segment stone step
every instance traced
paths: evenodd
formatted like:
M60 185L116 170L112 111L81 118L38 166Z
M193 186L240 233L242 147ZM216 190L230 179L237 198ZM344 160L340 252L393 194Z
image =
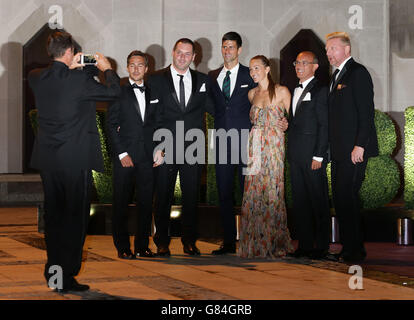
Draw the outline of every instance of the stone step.
M15 205L35 205L41 203L43 200L43 188L40 176L39 174L4 174L0 176L0 206Z

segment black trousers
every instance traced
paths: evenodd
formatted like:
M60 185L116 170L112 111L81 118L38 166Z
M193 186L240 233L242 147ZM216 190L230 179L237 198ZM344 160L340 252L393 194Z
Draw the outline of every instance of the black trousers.
M236 227L234 207L234 197L233 193L234 187L234 177L236 170L238 175L240 185L241 195L243 198L244 184L244 176L242 171L245 166L241 164L215 164L216 172L216 180L219 199L219 210L222 222L223 230L223 243L231 245L235 243L237 234Z
M364 161L355 165L350 161L332 161L332 183L333 197L338 223L341 242L343 246L342 250L342 254L347 255L366 255L364 244L362 222L362 216L360 212L360 204L359 193L365 174L368 159L365 159Z
M153 187L154 183L153 168L151 161L142 161L134 163L134 167L122 167L119 162L113 165L113 188L114 192L113 205L112 228L113 241L116 248L119 252L125 252L130 250L130 240L128 228L128 206L133 195L135 185L137 205L137 218L135 228L134 248L135 251L146 249L149 243L149 238L151 230L152 214Z
M329 227L330 215L327 178L326 173L326 162L324 161L320 169L316 170L311 170L311 162L297 161L289 161L290 169L292 192L294 222L297 238L299 242L298 249L309 251L314 249L324 251L329 250Z
M164 164L157 168L156 188L157 192L157 206L154 217L156 230L153 240L157 246L168 246L170 242L169 228L170 222L170 212L174 194L174 189L178 172L180 179L180 185L182 193L181 234L181 239L182 243L195 243L198 236L198 226L197 205L199 193L201 172L201 165L197 164Z
M53 274L49 273L49 268L54 265L60 266L63 271L63 286L80 272L82 260L82 251L86 235L89 218L90 208L90 196L92 181L92 177L91 170L58 170L60 171L41 172L41 176L44 190L45 230L45 239L47 250L47 262L45 266L44 274L47 281Z

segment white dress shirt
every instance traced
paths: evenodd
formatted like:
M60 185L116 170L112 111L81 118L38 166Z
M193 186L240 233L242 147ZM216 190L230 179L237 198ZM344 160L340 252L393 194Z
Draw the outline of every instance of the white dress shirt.
M224 65L220 73L217 78L217 81L220 88L222 91L222 87L224 79L228 70L229 71L231 72L229 78L230 76L230 96L231 96L234 90L236 84L237 76L239 68L240 63L236 63L238 64L231 69L227 69Z
M312 76L312 77L306 80L302 83L299 84L302 84L302 88L298 87L295 88L294 93L292 104L292 114L295 115L297 104L299 99L306 87L314 78L314 76Z
M145 115L146 105L145 94L145 90L144 92L140 92L142 91L138 89L134 89L134 92L138 102L141 114L142 119L144 122ZM129 81L131 85L135 84L133 80L129 78ZM144 80L141 85L138 86L143 86L144 84Z
M314 78L314 76L312 76L312 77L306 80L302 83L302 88L298 87L295 88L294 95L292 103L292 112L294 116L295 114L295 113L298 101L303 92L307 86ZM322 162L323 161L323 157L319 157L313 156L313 158L311 159L318 161L318 162Z
M144 92L140 92L142 91L138 89L133 89L135 95L140 109L142 120L143 122L145 117L146 104L145 95L145 90ZM129 153L125 152L120 154L119 155L119 159L121 160ZM129 77L129 81L132 86L135 82L130 78ZM143 81L141 85L138 86L143 86L144 84L144 82Z
M190 69L188 68L183 78L185 93L185 104L186 106L188 102L192 92L192 79ZM180 76L178 76L179 72L174 68L172 64L171 64L170 68L173 81L175 90L176 91L178 100L180 100L180 85L179 87L180 80Z

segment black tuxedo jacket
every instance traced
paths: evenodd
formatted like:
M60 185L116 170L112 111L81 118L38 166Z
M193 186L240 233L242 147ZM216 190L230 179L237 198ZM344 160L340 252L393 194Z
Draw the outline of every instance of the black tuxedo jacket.
M210 88L211 88L210 92L215 108L215 129L219 129L222 128L228 130L233 128L238 129L251 129L251 124L249 116L251 105L248 96L248 91L256 86L256 85L250 76L249 68L240 64L237 76L234 90L227 104L224 96L217 81L217 79L223 67L217 69L209 72Z
M344 66L338 76L328 97L329 111L329 137L331 156L333 160L350 160L352 151L355 146L359 146L364 148L364 158L378 156L378 145L374 117L375 113L374 108L374 95L372 79L367 69L362 65L356 62L351 58Z
M121 87L121 96L109 106L107 117L107 122L108 134L110 139L114 161L119 164L119 154L127 152L134 162L138 161L140 155L136 154L143 148L140 148L140 144L144 145L145 157L152 162L154 145L153 140L153 135L156 124L156 106L150 103L151 88L146 84L145 98L146 102L145 112L143 121L138 102L135 95L134 90L128 80L126 84Z
M31 161L31 166L42 171L52 171L62 169L93 169L99 171L103 171L103 165L100 141L96 123L96 108L95 101L102 101L113 100L120 94L119 77L114 71L110 70L105 71L106 86L95 81L87 72L79 70L71 70L63 63L54 61L48 68L33 70L28 77L29 84L34 93L36 106L38 110L38 131L35 141Z
M328 106L327 102L328 88L320 84L315 77L306 87L299 98L294 115L293 114L293 107L290 108L289 113L288 142L288 151L287 153L289 161L304 162L310 164L313 156L321 157L327 160L328 156ZM305 96L310 93L310 101L304 101ZM292 100L293 102L293 93Z
M184 111L181 110L171 74L170 67L161 70L155 74L149 77L147 82L151 89L151 99L150 104L157 108L157 116L156 129L162 128L167 129L172 133L174 138L176 135L176 121L184 121L184 134L191 129L204 129L204 115L206 111L214 116L214 107L208 94L209 86L207 75L203 73L196 71L190 69L192 80L192 92Z

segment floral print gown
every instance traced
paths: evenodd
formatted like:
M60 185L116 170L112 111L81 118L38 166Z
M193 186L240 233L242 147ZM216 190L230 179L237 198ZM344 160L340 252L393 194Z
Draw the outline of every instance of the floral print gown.
M249 160L246 172L241 215L241 224L238 255L244 258L252 258L256 257L267 258L272 258L282 257L294 250L287 225L287 219L284 195L284 160L285 150L284 133L276 127L276 120L283 116L284 110L281 106L271 106L261 108L253 105L250 111L250 119L253 124L249 137Z

